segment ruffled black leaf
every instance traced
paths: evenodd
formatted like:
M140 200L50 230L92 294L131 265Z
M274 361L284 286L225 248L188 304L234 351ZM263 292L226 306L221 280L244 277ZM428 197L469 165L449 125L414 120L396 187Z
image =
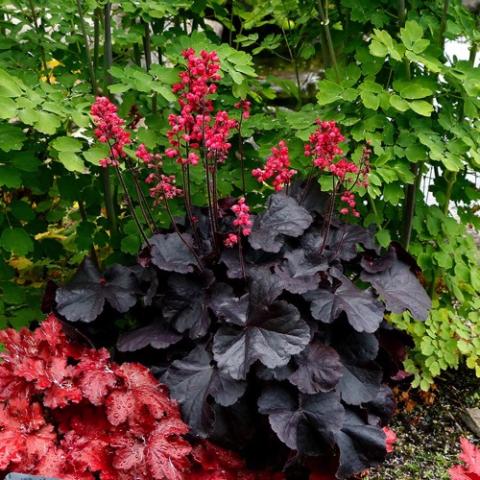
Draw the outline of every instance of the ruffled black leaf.
M188 273L193 272L193 268L196 264L195 258L191 250L185 244L177 233L171 233L167 234L155 234L149 241L151 245L151 262L160 269L162 270L180 273ZM190 234L185 233L181 236L189 245L193 245L193 240Z
M158 349L164 349L169 347L180 341L182 337L179 333L174 331L158 321L135 330L121 335L117 342L117 349L122 352L134 352L149 346Z
M381 428L377 426L368 425L359 415L347 409L344 424L340 432L335 433L335 438L340 454L339 467L336 474L337 479L345 479L349 478L354 474L376 465L382 462L386 455L386 438L385 434Z
M182 359L174 361L165 374L161 379L168 385L171 394L180 404L184 420L188 423L194 434L203 437L207 436L212 430L214 419L214 413L210 401L212 399L221 406L231 406L245 393L246 383L236 381L224 374L215 366L211 354L200 344L192 352Z
M318 285L319 281L319 277L318 272L327 270L329 264L325 263L315 263L310 261L305 255L304 249L297 249L284 254L285 261L275 268L275 273L281 286L286 290L292 293L298 294L302 294L315 289Z
M338 228L332 229L332 235L329 240L328 249L335 255L346 261L350 261L358 255L358 245L361 244L365 249L379 252L379 248L375 241L374 234L373 232L355 224L343 224Z
M333 348L316 341L308 346L296 359L298 367L296 371L289 377L289 381L298 387L299 391L306 394L312 394L331 391L336 387L342 375L343 366L339 355Z
M407 310L411 312L415 319L426 320L432 304L431 300L417 278L411 271L408 265L398 260L396 260L390 267L382 272L373 274L362 272L361 278L371 284L384 301L388 310L394 313L401 313Z
M306 209L299 205L296 200L282 193L278 193L270 196L267 202L267 207L264 212L256 216L249 239L250 244L253 248L275 253L280 251L283 245L284 240L284 236L293 237L299 237L309 227L313 220L311 216Z
M137 303L136 295L137 283L134 275L129 268L117 265L110 266L102 275L91 259L86 258L82 263L71 281L65 287L57 289L56 296L57 312L70 321L93 322L102 312L106 302L120 313L125 313Z
M376 398L381 387L382 375L382 370L376 365L372 363L364 365L356 365L349 363L345 363L342 372L342 376L339 382L339 390L343 401L350 405L359 405L372 401Z
M332 445L335 435L339 433L344 421L344 408L341 404L337 395L333 392L310 395L297 394L279 386L270 386L263 391L258 401L259 412L268 416L271 427L281 441L291 449L299 451L299 453L310 454L318 451L318 439L322 442L323 446Z
M221 370L235 379L245 379L250 367L257 361L270 368L274 368L286 365L292 356L301 352L310 341L310 330L307 324L301 319L298 309L284 301L278 301L268 306L258 307L250 305L248 314L243 322L237 314L229 316L229 322L236 325L222 326L215 335L213 347L214 357ZM233 296L229 306L224 302L223 311L237 311L239 299Z
M174 273L169 278L164 302L162 310L163 317L170 322L173 327L179 332L188 332L190 338L195 339L202 338L207 332L210 324L206 288L209 282L196 277L190 277Z
M341 283L334 291L324 290L319 290L305 294L305 298L311 302L311 313L314 318L325 323L332 323L343 311L346 315L349 323L357 332L373 332L378 329L383 319L384 309L383 305L374 297L371 291L359 289L346 277L336 270L332 275Z

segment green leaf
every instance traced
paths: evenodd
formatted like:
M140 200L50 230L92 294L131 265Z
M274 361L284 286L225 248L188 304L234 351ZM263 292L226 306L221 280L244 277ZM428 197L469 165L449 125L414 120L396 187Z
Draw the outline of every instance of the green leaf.
M433 111L433 105L423 100L416 100L409 102L409 104L410 108L414 111L420 115L429 117Z
M7 124L2 124L0 127L0 150L7 152L14 150L20 150L22 147L26 139L26 135L21 128L13 125Z
M404 100L404 99L397 95L391 95L389 100L391 105L397 110L401 112L408 110L409 106L408 102Z
M389 231L387 230L381 229L383 230L379 230L376 234L375 237L377 241L380 245L381 246L385 248L391 243L391 236Z
M328 80L321 80L318 85L319 90L316 97L320 105L326 105L334 102L340 99L343 91L343 88L335 82Z
M64 166L68 171L83 173L85 172L85 166L82 160L75 152L59 152L58 159Z
M122 252L127 254L136 255L140 249L141 243L139 236L135 234L130 234L123 238L122 238L120 247Z
M0 96L0 119L10 119L15 116L17 111L17 107L16 103L12 99L5 96Z
M6 250L12 253L16 254L20 256L24 256L33 250L33 241L24 229L20 228L6 228L2 233L0 237L0 245Z
M385 184L383 191L385 200L393 205L398 205L399 201L404 197L404 190L400 184L396 183L392 183L390 184Z
M5 97L17 97L23 94L23 91L21 87L23 84L18 78L14 77L1 68L0 71L0 96Z
M54 114L42 111L38 112L38 119L35 125L36 129L41 132L49 135L53 135L61 125L61 122L58 116Z
M420 99L429 96L433 94L432 90L414 82L407 82L407 85L400 90L400 94L403 98L410 99Z
M377 94L366 91L362 91L360 95L363 103L365 107L369 109L376 110L379 108L380 104L380 96Z
M82 152L83 157L90 163L94 165L98 166L100 161L101 160L107 157L109 153L109 149L107 145L102 143L97 143L92 146L89 150Z
M75 138L67 136L58 137L53 140L50 144L53 148L59 152L73 152L73 153L81 151L82 147L82 142Z
M11 167L5 166L0 166L0 186L5 186L9 188L19 188L22 184L22 179L20 173L17 169Z

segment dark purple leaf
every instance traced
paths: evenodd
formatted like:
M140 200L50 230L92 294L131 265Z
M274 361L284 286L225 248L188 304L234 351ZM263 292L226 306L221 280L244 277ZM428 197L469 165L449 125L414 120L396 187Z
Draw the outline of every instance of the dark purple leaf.
M291 364L294 362L290 362L286 365L281 367L273 368L268 368L260 364L256 369L256 374L259 379L266 381L271 381L273 380L282 381L286 380L294 373L295 369L294 365Z
M336 387L342 375L343 366L338 353L332 348L317 341L312 343L298 356L297 360L298 368L289 378L290 382L298 387L301 393L312 394L331 391Z
M251 246L256 249L261 249L267 252L279 252L283 245L283 236L298 237L309 227L313 220L310 214L291 197L289 197L282 193L278 193L270 196L267 202L267 206L266 211L256 216L249 239Z
M143 304L146 306L151 306L153 299L157 292L159 284L158 276L156 270L152 267L143 267L140 265L136 265L130 268L135 275L139 284L139 288L142 293Z
M364 271L368 273L373 273L373 274L382 272L391 267L396 259L395 249L392 247L390 247L387 253L381 256L378 256L371 252L365 252L362 256L360 264Z
M164 349L178 342L182 339L182 336L159 322L153 322L151 324L121 335L117 342L117 347L120 352L133 352L150 346L156 349Z
M250 296L248 293L243 295L242 297L236 297L234 294L233 288L228 285L223 283L219 283L215 287L211 294L210 303L210 307L217 317L229 323L243 327L247 321L247 316L250 300Z
M188 273L193 272L193 266L197 265L195 258L192 252L185 244L177 233L171 233L167 234L155 234L149 241L151 245L151 260L153 264L162 270L180 273ZM189 245L193 245L193 240L190 234L185 233L181 236Z
M375 398L366 405L370 415L375 415L382 422L377 422L378 424L382 423L384 424L393 416L396 406L396 404L392 390L387 385L382 385L377 394Z
M241 329L235 326L222 326L215 335L213 347L214 357L221 370L235 379L244 379L253 363L257 361L270 368L274 368L286 365L292 356L301 352L310 341L310 331L308 326L300 317L298 309L284 301L279 301L270 305L251 309ZM236 300L232 298L232 309L235 304Z
M335 433L335 439L340 452L339 467L336 474L337 479L345 479L349 478L353 475L373 466L380 464L384 459L386 455L386 437L383 431L380 427L373 426L366 424L359 415L351 411L347 410L344 424L340 432Z
M263 391L258 401L259 412L268 416L271 427L281 441L291 449L304 453L309 453L317 450L317 446L310 443L315 436L320 439L326 444L332 444L334 436L339 433L344 421L344 409L339 400L338 396L333 392L310 395L298 394L279 386L270 386Z
M431 300L416 277L411 271L408 265L398 260L396 260L391 267L384 271L379 273L373 274L362 272L361 278L371 284L384 301L388 310L393 313L402 313L406 310L410 311L415 319L426 320L431 306Z
M370 290L362 290L358 288L346 277L337 270L332 269L331 273L334 278L341 282L339 286L332 292L327 290L318 290L305 294L305 298L311 302L311 313L314 318L325 323L332 323L343 311L346 315L349 323L357 332L373 332L378 329L383 319L384 309L381 303L375 298Z
M169 386L172 397L178 401L181 407L183 417L191 428L194 434L203 437L208 436L212 428L214 419L213 409L209 402L211 397L218 404L222 406L231 406L245 393L246 383L235 381L218 370L210 354L200 344L191 353L181 360L175 360L161 379Z
M378 251L378 246L375 241L373 232L355 224L342 224L339 228L333 229L332 236L329 240L329 249L334 257L339 257L343 260L348 261L352 260L357 256L358 252L357 244L361 244L365 249L369 250Z
M342 328L335 332L334 346L344 360L351 363L366 363L376 359L379 351L379 343L377 338L374 334L368 333L361 333L343 328Z
M284 256L286 260L280 265L275 268L275 273L280 284L286 290L292 293L298 294L302 294L317 288L319 281L318 272L325 271L329 266L325 263L312 263L305 255L304 249L297 249L292 251L287 252Z
M103 277L91 259L86 258L82 263L71 281L64 287L57 290L56 295L57 311L69 321L93 322L102 312L106 302L120 313L126 313L137 301L136 293L137 283L134 275L129 268L118 265L113 265L106 270Z
M373 401L376 397L381 387L382 371L376 364L372 363L364 365L355 365L348 363L344 363L342 372L342 376L339 382L338 389L344 402L350 405L359 405Z
M174 273L169 278L162 310L163 317L168 320L178 332L184 332L188 331L190 338L195 339L202 338L207 333L210 323L206 293L206 287L209 285L205 281L196 277L190 277Z

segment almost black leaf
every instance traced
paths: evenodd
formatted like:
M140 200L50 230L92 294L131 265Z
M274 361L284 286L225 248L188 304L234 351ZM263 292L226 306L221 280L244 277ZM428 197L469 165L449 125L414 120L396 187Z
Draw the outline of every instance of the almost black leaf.
M156 349L164 349L179 342L182 338L182 336L165 325L160 322L156 321L148 325L121 335L117 342L117 349L122 352L133 352L150 346Z
M210 397L218 404L222 406L231 406L245 393L246 383L236 381L224 374L216 367L211 355L203 346L199 345L183 359L174 361L165 374L161 379L169 386L171 395L178 401L181 407L183 416L195 435L203 437L208 436L213 426L214 414L210 401Z
M377 396L381 387L382 375L382 370L376 365L372 363L364 365L356 365L349 363L345 363L342 372L342 376L339 382L338 389L344 402L350 405L359 405L373 401Z
M188 331L190 338L195 339L204 337L208 330L210 323L208 308L206 288L209 282L195 277L190 277L174 273L169 277L162 313L165 319L168 320L177 331L182 333Z
M298 394L279 386L270 386L263 391L258 401L259 412L269 416L270 425L281 441L291 449L307 454L318 451L318 445L312 444L312 440L315 436L323 441L324 445L332 445L334 436L339 433L344 421L344 409L339 400L338 396L333 392L310 395Z
M191 250L185 244L177 233L171 233L167 234L155 234L149 241L151 245L151 260L153 264L162 270L180 273L188 273L193 272L193 268L196 264L195 258ZM193 240L190 234L185 233L181 236L189 245L193 245Z
M362 290L357 287L346 277L337 270L332 268L331 273L333 277L342 283L332 292L328 290L317 290L304 295L307 300L311 301L311 313L314 318L325 323L332 323L344 311L350 324L357 332L373 332L378 329L383 319L384 309L382 305L373 295L371 291L367 290Z
M267 252L278 253L283 245L283 236L298 237L309 227L313 220L307 210L299 205L296 200L282 193L278 193L270 196L267 202L267 207L264 212L256 216L249 239L251 246L256 249L261 249Z
M336 387L342 375L343 366L339 355L333 348L316 341L308 346L296 359L298 366L297 370L289 377L289 381L293 384L297 386L301 393L312 394L331 391Z
M339 467L336 474L337 479L345 479L349 478L354 474L376 465L382 462L386 455L386 438L385 434L381 428L376 426L368 425L359 415L352 411L346 410L345 422L340 432L335 433L335 439L340 452L340 458Z
M72 321L93 322L102 312L106 302L120 313L126 313L137 301L136 295L137 283L134 275L129 268L118 265L114 265L108 268L102 275L90 258L86 258L82 263L71 281L64 287L57 290L55 299L58 313L64 316L67 320Z
M409 310L416 319L422 320L426 320L432 304L431 300L417 278L411 271L408 265L398 260L396 260L390 267L382 272L373 274L362 272L361 278L372 285L385 302L387 309L394 313L400 313Z

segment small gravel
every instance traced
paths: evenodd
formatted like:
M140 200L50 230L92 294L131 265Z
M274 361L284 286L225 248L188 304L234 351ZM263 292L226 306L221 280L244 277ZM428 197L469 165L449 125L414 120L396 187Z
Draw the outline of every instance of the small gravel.
M479 440L467 429L462 420L462 409L469 407L480 407L480 381L471 370L460 370L445 373L437 382L433 390L427 394L416 391L400 390L396 392L399 402L398 410L391 427L396 432L398 439L394 453L390 454L385 464L381 467L371 470L362 480L449 480L448 469L454 464L458 463L459 439L463 436L478 444Z

